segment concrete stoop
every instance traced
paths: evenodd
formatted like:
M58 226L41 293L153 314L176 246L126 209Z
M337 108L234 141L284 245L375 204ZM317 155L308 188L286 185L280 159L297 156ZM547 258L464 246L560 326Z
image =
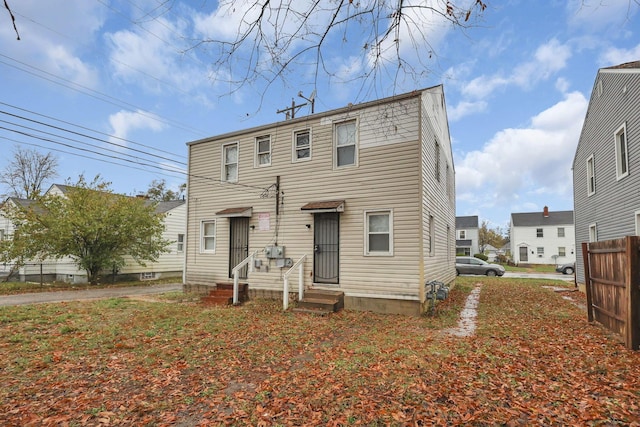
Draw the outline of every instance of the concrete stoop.
M304 297L293 310L294 312L324 315L342 310L344 307L344 292L340 291L336 291L319 289L309 289L304 292Z

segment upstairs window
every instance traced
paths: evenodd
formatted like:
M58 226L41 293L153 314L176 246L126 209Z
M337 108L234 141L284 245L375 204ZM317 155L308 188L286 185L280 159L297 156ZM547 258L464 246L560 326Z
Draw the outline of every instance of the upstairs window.
M255 162L256 166L271 166L271 142L270 135L256 137L255 144L256 159Z
M184 234L178 234L177 239L177 252L181 253L182 252L184 251Z
M223 145L223 163L222 180L228 182L237 182L238 178L238 143L232 143L234 144Z
M538 238L542 238L543 236L543 229L541 228L537 228L536 231L536 235Z
M557 232L557 236L560 237L565 237L565 228L563 227L558 227Z
M589 226L589 242L597 242L598 240L597 229L597 225L594 223Z
M615 136L616 164L616 171L617 179L621 179L625 177L629 174L628 163L628 155L626 131L626 122L616 131Z
M594 195L596 190L595 183L595 175L594 158L592 154L586 161L587 175L588 196Z
M293 145L293 160L298 161L309 160L311 157L311 133L309 129L294 132Z
M335 135L335 161L336 167L351 166L357 164L357 143L356 120L336 124L334 129Z
M458 238L461 239L466 239L466 230L459 230L458 233Z

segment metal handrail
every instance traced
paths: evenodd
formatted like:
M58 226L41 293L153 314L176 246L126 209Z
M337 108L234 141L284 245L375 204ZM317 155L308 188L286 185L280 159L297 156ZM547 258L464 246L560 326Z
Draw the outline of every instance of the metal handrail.
M288 310L289 276L297 267L298 269L298 278L299 282L298 295L298 301L302 300L304 295L304 279L303 275L304 271L304 262L307 256L305 253L288 271L284 273L283 304L283 310Z
M245 266L245 265L249 265L249 273L253 272L253 266L254 262L253 261L259 250L256 250L232 269L233 279L233 305L237 305L239 297L239 270Z

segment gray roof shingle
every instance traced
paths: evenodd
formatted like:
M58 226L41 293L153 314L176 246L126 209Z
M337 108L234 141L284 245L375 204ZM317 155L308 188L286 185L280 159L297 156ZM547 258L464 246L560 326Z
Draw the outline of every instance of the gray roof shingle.
M456 229L478 228L478 216L456 216L456 226L455 224Z
M518 226L522 227L533 226L543 226L566 225L574 225L573 211L548 211L548 217L544 217L543 212L513 213L511 215L511 222L512 226Z

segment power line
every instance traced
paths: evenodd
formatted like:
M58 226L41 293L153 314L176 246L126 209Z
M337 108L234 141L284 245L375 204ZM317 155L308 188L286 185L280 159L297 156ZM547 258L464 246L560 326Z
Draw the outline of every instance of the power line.
M39 121L0 110L0 114L4 114L44 126L76 135L115 146L161 159L181 164L187 166L185 162L176 161L173 159L158 155L122 145L88 135L73 131ZM0 120L0 122L11 124L15 126L21 127L48 135L65 139L98 148L107 151L117 152L117 151L97 146L86 142L73 139L34 128L18 124L17 123ZM134 157L133 155L125 153L126 156Z
M50 82L67 88L84 94L109 104L122 108L137 110L138 114L159 122L179 128L190 132L194 134L203 135L206 133L195 129L171 119L155 114L149 114L142 108L125 101L119 99L58 76L41 69L33 66L0 53L0 57L5 58L49 76L69 84L62 83L51 78L46 77L12 64L2 61L0 63L19 70ZM69 85L78 86L73 87Z
M163 153L186 159L186 156L156 148L154 147L143 144L124 138L113 135L93 129L77 124L33 111L10 104L5 103L0 101L0 105L2 105L42 117L72 126L111 138L139 146L157 151Z

